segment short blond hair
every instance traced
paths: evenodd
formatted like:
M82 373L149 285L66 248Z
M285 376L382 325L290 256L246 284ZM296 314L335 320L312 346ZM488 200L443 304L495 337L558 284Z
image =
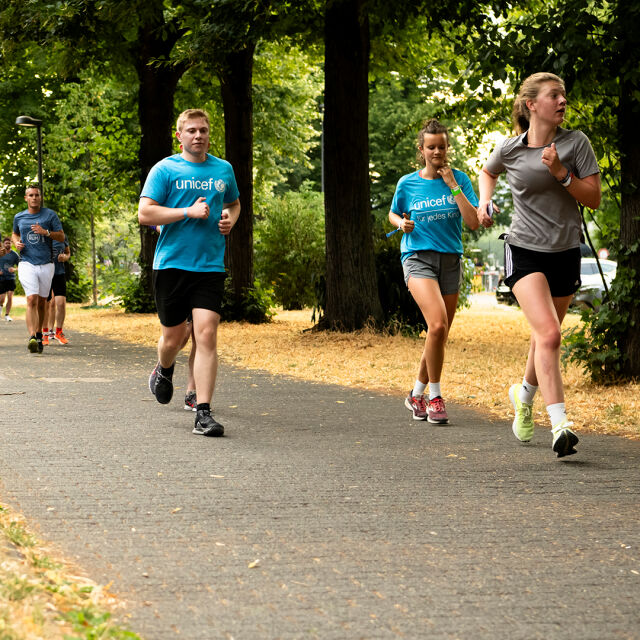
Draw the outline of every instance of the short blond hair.
M566 91L564 81L558 76L549 72L538 72L527 77L523 82L514 103L512 113L512 122L517 134L521 134L528 130L530 122L530 113L526 103L529 100L534 100L537 96L543 84L547 82L554 82L559 84L562 88L563 92Z
M181 132L183 128L186 121L196 119L205 119L209 127L210 125L210 121L209 116L207 112L201 109L187 109L181 113L178 117L176 125L176 131Z

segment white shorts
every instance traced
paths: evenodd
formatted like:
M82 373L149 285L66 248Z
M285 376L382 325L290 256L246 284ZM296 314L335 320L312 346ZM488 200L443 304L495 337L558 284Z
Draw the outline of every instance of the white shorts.
M53 263L49 263L41 265L35 265L21 260L18 265L18 276L26 296L37 295L47 298L51 289L51 285L54 273L55 267Z

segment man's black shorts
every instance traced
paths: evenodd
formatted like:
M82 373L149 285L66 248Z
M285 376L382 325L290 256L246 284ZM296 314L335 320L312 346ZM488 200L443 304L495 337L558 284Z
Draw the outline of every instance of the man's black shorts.
M0 295L5 293L9 291L15 291L16 287L16 283L15 279L7 279L5 280L0 280Z
M505 243L505 277L504 282L512 289L518 280L532 273L539 272L543 273L547 279L552 297L564 297L569 296L576 292L581 285L580 272L581 255L579 247L559 252L540 252Z
M66 274L62 273L60 274L54 274L52 281L51 290L48 300L50 300L52 295L66 297L67 293L66 280Z
M191 314L193 308L199 308L211 310L219 314L221 313L226 273L222 272L194 272L171 268L153 271L153 282L156 306L161 324L167 327L177 326L186 320Z

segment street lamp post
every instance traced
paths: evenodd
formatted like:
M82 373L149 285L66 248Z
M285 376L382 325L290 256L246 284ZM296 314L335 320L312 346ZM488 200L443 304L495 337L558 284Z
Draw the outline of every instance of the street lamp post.
M38 173L38 181L41 197L41 207L44 203L43 184L42 159L42 136L41 132L42 120L30 117L31 116L22 115L17 118L15 124L20 126L31 127L37 127Z

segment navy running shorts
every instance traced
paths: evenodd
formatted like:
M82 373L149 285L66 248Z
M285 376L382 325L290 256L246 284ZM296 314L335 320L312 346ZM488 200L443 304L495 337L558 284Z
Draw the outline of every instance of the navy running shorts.
M15 279L7 279L5 280L0 280L0 295L5 293L9 291L15 291L16 287L16 283Z

